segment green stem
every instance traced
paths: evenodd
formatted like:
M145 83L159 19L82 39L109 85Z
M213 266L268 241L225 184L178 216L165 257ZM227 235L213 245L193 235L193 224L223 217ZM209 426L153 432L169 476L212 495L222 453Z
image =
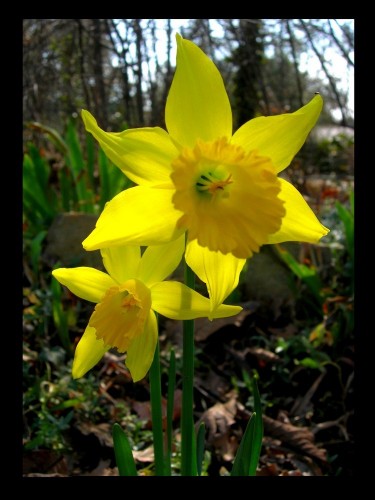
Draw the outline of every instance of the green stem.
M170 354L169 366L168 381L168 388L167 411L167 443L166 466L166 475L171 476L172 474L171 466L172 448L173 423L174 405L175 381L176 377L175 358L175 354L173 349L171 349Z
M183 320L183 363L182 386L182 403L181 426L181 475L186 476L193 476L197 475L196 468L196 462L194 442L193 400L194 361L194 320ZM195 275L185 262L185 284L189 287L194 290L195 282Z
M164 458L163 439L162 416L161 386L160 375L159 345L159 341L157 341L154 357L149 373L151 402L152 425L154 448L155 474L157 476L164 476Z

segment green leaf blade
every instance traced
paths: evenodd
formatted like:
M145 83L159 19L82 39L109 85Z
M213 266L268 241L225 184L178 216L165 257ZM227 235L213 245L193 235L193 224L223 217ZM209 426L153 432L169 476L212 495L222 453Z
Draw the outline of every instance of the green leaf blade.
M119 472L119 476L138 476L135 463L131 447L127 438L124 432L119 424L115 423L112 428L112 432L116 462Z

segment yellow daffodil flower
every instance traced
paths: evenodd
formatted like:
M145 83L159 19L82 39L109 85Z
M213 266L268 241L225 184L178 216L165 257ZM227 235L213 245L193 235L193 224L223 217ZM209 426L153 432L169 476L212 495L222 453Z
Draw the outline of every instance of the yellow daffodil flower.
M158 331L155 311L169 318L183 320L209 316L215 318L233 316L243 309L237 306L221 305L212 315L209 300L178 281L162 281L176 269L182 257L185 248L184 235L167 244L147 248L141 256L140 246L116 247L101 249L103 263L108 274L90 267L60 268L53 271L53 276L73 293L79 297L97 304L83 335L76 348L72 371L73 378L80 378L98 362L109 348L116 347L119 352L127 352L126 363L134 381L140 380L147 374L152 362L156 346Z
M305 141L307 136L319 117L323 105L321 95L316 95L310 102L293 113L254 118L243 125L232 135L232 112L222 78L214 63L193 43L177 35L177 66L166 104L165 117L168 132L158 127L150 128L129 129L119 133L109 133L100 129L94 117L83 109L82 115L86 128L99 142L107 156L138 186L125 190L108 203L101 215L94 230L82 243L86 250L125 244L153 245L171 241L186 231L188 241L185 256L188 264L207 285L213 310L219 305L237 285L240 272L246 260L264 244L291 241L318 242L328 231L318 220L300 193L287 181L277 175L288 166Z

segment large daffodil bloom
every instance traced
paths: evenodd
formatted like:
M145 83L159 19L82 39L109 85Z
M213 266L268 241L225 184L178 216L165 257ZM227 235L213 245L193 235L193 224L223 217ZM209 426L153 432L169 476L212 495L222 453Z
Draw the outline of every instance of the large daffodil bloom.
M207 285L213 310L217 307L237 285L240 272L246 260L264 244L291 241L318 242L328 231L318 220L300 193L288 182L278 176L300 149L317 120L322 109L322 98L318 94L307 104L293 113L251 119L232 134L232 112L222 78L214 63L193 43L177 35L177 61L176 70L166 104L165 117L168 132L158 127L152 128L129 129L119 133L109 133L101 130L90 112L83 110L82 115L87 130L96 138L107 155L137 186L122 192L107 204L98 221L96 227L82 244L86 250L125 244L153 245L171 241L187 231L186 259L188 264Z
M169 318L183 320L204 317L216 318L233 316L242 310L239 306L221 305L211 314L210 301L178 281L162 281L173 272L178 265L184 252L184 235L167 244L147 248L141 256L140 246L113 247L100 250L107 273L89 267L61 268L52 271L53 276L73 293L79 297L97 304L83 335L76 348L72 371L74 379L81 377L97 363L108 349L115 347L121 352L127 352L126 363L134 381L142 379L148 371L152 362L157 341L158 329L155 311Z

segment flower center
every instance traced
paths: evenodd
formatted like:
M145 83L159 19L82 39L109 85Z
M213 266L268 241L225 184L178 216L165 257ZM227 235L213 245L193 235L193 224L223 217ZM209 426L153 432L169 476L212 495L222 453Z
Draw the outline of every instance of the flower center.
M90 318L89 325L96 329L96 335L98 339L102 338L105 344L117 348L119 352L126 352L133 339L143 332L144 326L151 308L151 294L149 289L140 281L136 279L130 279L120 286L115 286L108 289L101 302L96 305L94 312Z
M269 235L280 229L282 219L285 214L283 202L278 196L281 188L281 184L270 159L258 155L256 151L245 152L240 146L230 144L225 137L211 142L197 141L194 148L185 148L172 163L173 170L171 177L175 190L172 200L176 209L184 213L178 221L178 227L187 229L189 241L196 239L201 246L226 254L231 253L239 258L247 258L259 250L260 246L267 242Z
M211 195L214 195L218 193L222 193L227 185L232 184L231 177L232 177L230 173L227 178L223 180L215 176L215 173L209 172L202 174L199 178L196 183L196 188L198 192L207 193Z

